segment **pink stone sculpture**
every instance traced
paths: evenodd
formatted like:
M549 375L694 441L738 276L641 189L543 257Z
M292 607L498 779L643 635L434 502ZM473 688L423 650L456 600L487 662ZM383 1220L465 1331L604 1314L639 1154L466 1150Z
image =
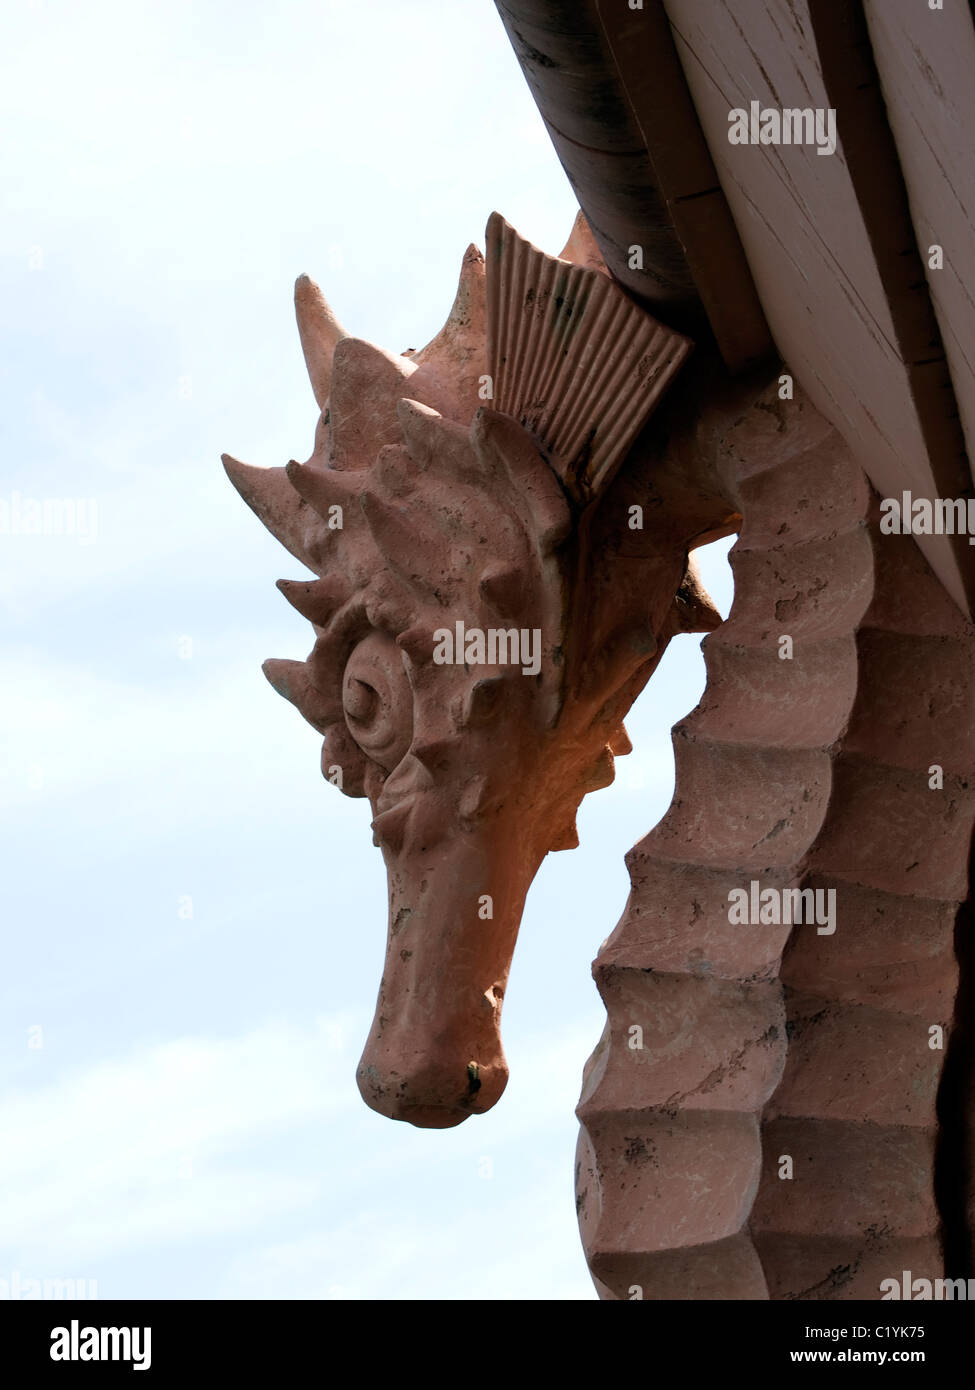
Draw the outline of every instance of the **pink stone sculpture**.
M731 557L736 589L730 616L703 644L709 680L699 706L674 728L676 784L672 805L658 825L627 855L632 891L620 922L601 948L592 969L609 1018L583 1078L576 1176L580 1228L594 1282L606 1299L880 1299L883 1280L909 1272L922 1281L965 1274L972 1211L970 997L962 972L971 959L970 918L958 912L967 897L975 804L975 724L972 719L975 635L910 536L880 534L878 498L844 441L803 395L784 401L774 386L756 393L711 439L712 463L744 519ZM834 931L803 925L736 925L728 912L729 891L752 883L835 893ZM794 643L788 660L779 659L782 633Z
M526 892L545 853L575 845L575 812L584 795L612 781L614 758L629 750L623 719L677 631L704 631L708 684L700 706L674 730L677 785L669 813L628 856L633 892L593 967L609 1020L583 1077L576 1182L582 1242L600 1296L621 1299L877 1299L883 1281L907 1270L927 1281L964 1271L971 1256L971 1029L963 914L973 825L973 632L908 536L880 535L878 498L847 445L778 367L731 381L705 340L695 347L639 310L607 276L583 218L557 259L532 248L496 215L488 223L486 257L468 249L451 317L426 349L396 357L347 336L305 276L295 286L301 342L321 413L311 460L265 471L224 459L231 479L262 520L315 576L279 586L316 632L308 660L266 662L268 678L324 736L323 773L349 795L369 797L390 886L387 954L376 1014L357 1074L361 1093L376 1111L423 1126L448 1127L495 1104L507 1081L499 1016ZM738 926L728 912L729 893L757 881L781 891L835 891L841 928L835 937L806 926ZM695 576L693 548L734 530L736 595L723 625Z
M561 258L537 251L494 213L487 226L486 259L469 247L452 311L438 337L420 351L394 356L346 334L314 284L303 275L294 291L299 332L320 415L311 459L265 470L224 458L231 481L264 523L316 577L281 582L279 588L314 627L315 643L306 661L268 660L267 679L323 735L322 772L348 795L369 797L389 881L388 941L375 1018L356 1076L365 1102L383 1114L427 1127L449 1127L494 1105L508 1080L499 1025L510 962L528 888L545 854L576 845L575 812L584 795L611 782L615 757L630 750L622 720L677 631L708 631L720 622L687 556L694 545L734 529L738 513L693 463L701 452L675 425L644 429L688 357L692 344L636 307L607 275L581 214Z

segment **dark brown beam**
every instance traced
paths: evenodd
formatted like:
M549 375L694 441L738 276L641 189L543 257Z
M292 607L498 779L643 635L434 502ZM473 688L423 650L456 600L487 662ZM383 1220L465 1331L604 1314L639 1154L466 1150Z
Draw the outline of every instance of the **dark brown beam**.
M741 370L769 355L773 348L742 248L702 134L661 3L649 0L643 12L594 0L496 0L497 8L554 145L610 271L620 283L662 321L699 339L712 333L730 369ZM641 248L643 266L636 265L633 247Z

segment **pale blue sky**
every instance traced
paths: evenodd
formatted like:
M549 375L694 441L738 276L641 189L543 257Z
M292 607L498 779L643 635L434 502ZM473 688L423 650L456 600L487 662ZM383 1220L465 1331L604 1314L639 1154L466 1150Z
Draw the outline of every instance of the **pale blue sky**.
M679 638L628 721L636 752L619 763L617 784L588 798L579 817L582 848L547 860L529 898L504 1012L511 1082L498 1108L453 1130L424 1132L379 1118L361 1103L353 1075L374 1006L385 942L385 875L368 828L369 810L322 782L316 734L264 682L262 658L305 656L310 632L273 586L301 569L257 523L224 480L220 452L265 465L308 456L316 419L290 303L295 275L310 272L351 332L396 351L428 341L449 310L462 253L495 208L538 246L561 249L575 205L490 0L248 3L116 0L13 0L0 11L0 388L0 500L93 500L93 535L0 534L0 833L5 873L0 1031L0 1277L96 1279L100 1297L594 1298L575 1224L572 1179L580 1071L603 1026L589 965L627 898L623 854L665 811L673 787L669 727L697 701L704 681L697 638ZM701 558L706 581L724 612L731 598L725 543Z

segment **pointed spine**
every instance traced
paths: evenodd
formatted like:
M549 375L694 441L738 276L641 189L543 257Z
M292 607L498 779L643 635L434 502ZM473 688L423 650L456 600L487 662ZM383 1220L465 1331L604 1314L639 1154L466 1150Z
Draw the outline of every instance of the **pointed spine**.
M242 498L271 533L298 559L312 569L316 568L315 559L306 540L308 518L303 500L295 491L284 468L258 468L241 462L225 454L222 461L228 477Z
M269 659L262 666L264 674L277 693L294 705L306 720L321 733L325 733L327 729L341 714L340 708L311 683L306 663L291 660Z
M321 519L328 521L331 508L336 505L345 508L355 494L357 484L346 475L332 469L290 461L284 471L292 487L313 509Z
M293 607L304 617L317 626L324 627L348 596L346 583L336 575L312 581L279 579L276 586Z
M317 404L324 411L330 393L333 355L337 344L348 335L335 316L319 288L308 276L303 274L296 280L294 296L296 316L303 354Z

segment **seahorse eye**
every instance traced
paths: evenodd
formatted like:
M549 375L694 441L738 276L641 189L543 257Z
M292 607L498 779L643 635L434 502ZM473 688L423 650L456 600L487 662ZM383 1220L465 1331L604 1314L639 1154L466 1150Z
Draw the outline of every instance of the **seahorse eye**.
M374 718L380 698L379 694L373 687L357 677L347 675L343 692L343 705L349 720L355 723L366 722Z
M413 717L412 692L403 668L401 652L389 634L373 630L357 644L348 659L343 678L343 706L346 724L355 742L370 759L387 772L396 767L407 751L412 740Z

